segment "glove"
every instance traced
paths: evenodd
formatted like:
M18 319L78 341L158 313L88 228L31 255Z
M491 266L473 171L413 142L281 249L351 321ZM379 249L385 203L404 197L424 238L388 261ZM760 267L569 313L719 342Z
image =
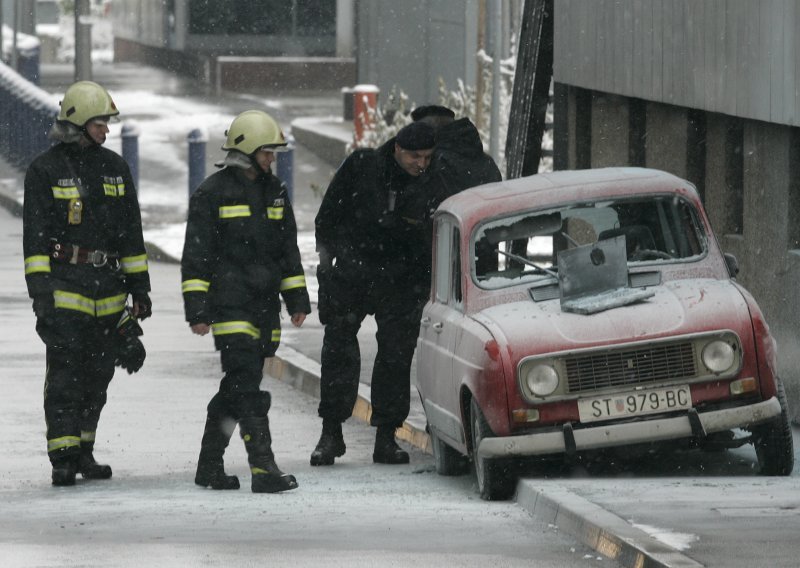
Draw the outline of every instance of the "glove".
M33 303L32 308L35 314L38 319L48 319L54 314L55 308L53 295L48 293L49 294L38 294L33 297Z
M138 307L136 318L143 320L151 316L152 314L152 303L147 293L141 292L143 293L136 293L132 294L133 303L135 309Z
M124 369L130 374L134 373L141 369L146 357L146 352L143 344L139 338L143 333L142 328L133 316L130 308L126 308L125 312L119 322L116 329L115 346L115 365Z

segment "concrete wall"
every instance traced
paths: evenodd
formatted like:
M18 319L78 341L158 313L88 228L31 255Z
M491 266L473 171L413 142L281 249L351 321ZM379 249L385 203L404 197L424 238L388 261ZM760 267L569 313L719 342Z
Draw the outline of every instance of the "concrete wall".
M702 160L691 160L696 149L691 139L690 114L697 121L697 111L645 100L644 164L631 164L631 108L641 100L568 86L562 105L555 113L566 113L567 141L565 145L568 168L586 167L579 157L588 156L590 168L620 165L642 165L668 171L703 187L704 203L721 247L737 257L740 267L738 280L754 295L778 341L779 371L785 382L793 418L800 421L800 296L797 292L800 280L800 128L702 112L703 133ZM702 164L702 170L689 167L690 162Z

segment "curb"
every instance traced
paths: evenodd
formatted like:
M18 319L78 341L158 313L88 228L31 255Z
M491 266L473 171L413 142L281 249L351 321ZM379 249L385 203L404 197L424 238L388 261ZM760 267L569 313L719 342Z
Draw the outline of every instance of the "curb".
M320 395L320 364L288 346L280 345L277 355L266 360L264 368L266 374L318 399ZM426 423L424 417L411 415L396 432L396 437L429 454L432 453L430 438L426 430ZM372 411L371 401L369 395L369 386L359 382L359 391L352 415L356 419L369 424Z
M555 526L589 547L623 566L634 568L700 568L704 566L683 554L678 550L660 541L643 531L634 527L623 519L571 491L556 485L544 485L532 480L523 480L518 484L516 502L534 517Z

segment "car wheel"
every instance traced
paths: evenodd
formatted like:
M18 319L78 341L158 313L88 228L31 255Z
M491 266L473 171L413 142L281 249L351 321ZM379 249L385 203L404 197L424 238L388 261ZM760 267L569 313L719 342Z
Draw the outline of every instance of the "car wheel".
M476 401L473 399L471 403L471 428L473 461L478 489L481 498L485 500L507 500L513 495L516 488L516 473L512 468L511 460L480 458L477 449L484 438L493 437L494 435L484 417Z
M457 476L465 473L468 466L468 459L456 450L445 443L439 438L434 429L429 427L429 431L433 453L436 472L440 475L447 476Z
M793 471L794 459L792 430L789 418L785 390L781 379L777 378L777 395L781 408L781 415L772 422L753 428L754 444L760 468L759 474L773 476L788 476Z

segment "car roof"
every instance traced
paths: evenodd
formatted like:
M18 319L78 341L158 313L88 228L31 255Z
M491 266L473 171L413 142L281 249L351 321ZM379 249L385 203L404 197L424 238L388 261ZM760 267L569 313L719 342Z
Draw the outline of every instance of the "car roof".
M688 182L674 175L659 170L643 168L622 167L581 170L569 170L541 173L526 177L483 185L459 193L445 200L439 207L438 212L449 212L461 220L473 223L485 218L516 211L545 208L566 202L594 200L621 196L678 192L699 205L699 199L693 186Z

